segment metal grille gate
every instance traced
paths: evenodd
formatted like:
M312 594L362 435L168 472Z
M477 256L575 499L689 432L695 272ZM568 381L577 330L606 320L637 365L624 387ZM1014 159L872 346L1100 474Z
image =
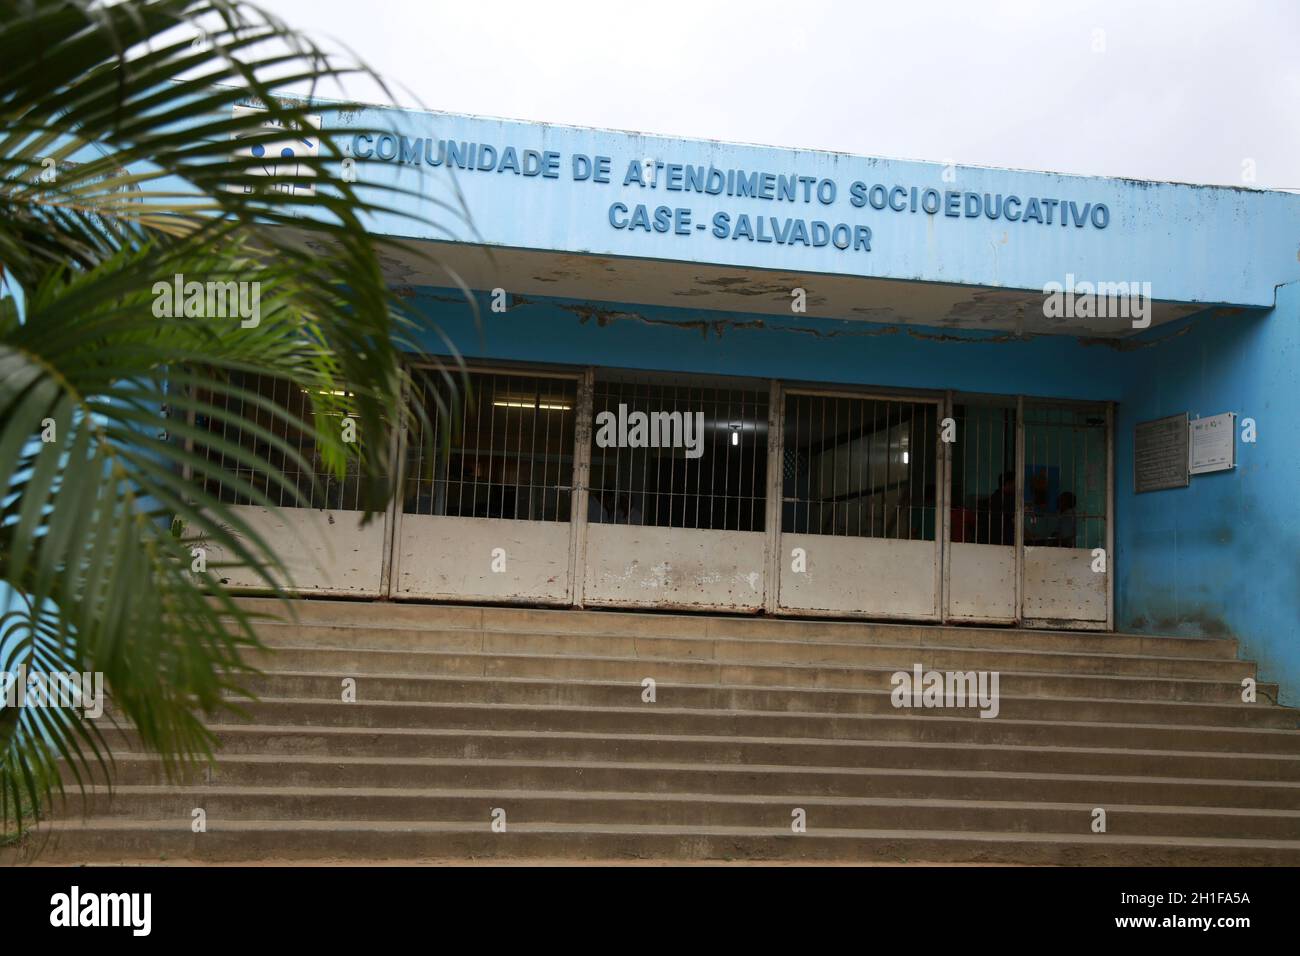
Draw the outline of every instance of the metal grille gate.
M394 596L468 600L473 599L568 604L572 595L571 555L577 377L497 371L472 371L464 395L437 369L415 369L410 400L424 410L431 431L406 436L402 507L395 538L392 585Z
M570 373L477 369L460 398L439 369L415 368L410 399L425 410L430 430L403 436L401 494L385 521L361 528L356 512L364 495L355 472L340 480L320 474L305 437L251 403L196 422L221 440L194 446L222 472L204 482L207 492L238 507L250 526L280 542L295 587L302 591L455 600L693 608L1084 627L1111 625L1112 412L1108 406L995 397L944 398L761 386L752 382L605 372ZM293 494L222 455L221 442L253 448L258 428L269 428L307 460L305 471L286 456L280 467L301 496L295 508ZM309 413L309 396L294 383L250 376L244 386L299 417ZM279 512L260 506L239 483L267 491ZM956 428L950 445L938 438L948 414ZM229 583L255 588L252 578Z
M785 395L781 440L783 459L777 609L818 613L937 619L940 614L939 453L937 430L940 406L938 399L791 391Z
M601 375L594 384L584 568L583 602L589 604L756 610L765 606L766 492L769 449L769 388L714 380L705 384L669 382L658 376Z
M1022 505L1023 551L1022 619L1025 623L1093 627L1112 623L1111 602L1111 476L1113 472L1109 410L1041 402L1025 403L1022 445L1024 466Z
M194 452L217 466L223 477L209 476L204 482L206 492L235 506L238 517L276 546L289 577L280 583L299 591L343 595L379 596L383 591L388 518L361 526L362 479L352 464L342 480L322 471L319 456L305 433L266 408L249 401L221 402L219 414L195 417L195 424L213 436L213 443L196 442ZM276 405L298 420L312 421L311 397L302 386L288 380L232 372L236 385ZM296 493L225 453L222 442L254 450L287 478ZM263 579L241 568L231 568L225 580L235 587L258 588ZM292 447L307 468L266 440L259 430L268 432ZM234 559L216 549L209 556L210 568ZM258 490L275 508L265 507L263 498L251 496L246 485Z
M1018 498L1018 403L1015 399L985 398L955 401L952 408L956 434L951 447L950 478L949 541L945 554L946 614L947 620L1011 623L1019 618Z

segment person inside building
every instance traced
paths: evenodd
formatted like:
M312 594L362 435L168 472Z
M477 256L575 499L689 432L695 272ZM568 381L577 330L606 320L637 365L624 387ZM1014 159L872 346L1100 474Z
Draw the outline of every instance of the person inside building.
M1076 532L1076 522L1075 509L1077 504L1075 495L1070 492L1062 492L1058 497L1057 510L1058 510L1055 533L1055 543L1060 547L1075 548Z
M951 500L950 517L950 533L952 541L958 543L973 543L977 542L978 507L970 507L964 495L960 475L954 472Z
M624 492L618 496L613 519L615 523L629 525L640 525L644 523L642 513L635 503L632 494L628 492Z
M607 496L612 496L612 492L596 488L590 488L588 494L587 519L588 523L609 523L613 521L613 512L605 506L604 501Z
M1015 544L1016 496L1015 472L1007 471L1000 476L998 488L985 500L985 509L989 514L988 531L988 540L981 542L1006 546Z

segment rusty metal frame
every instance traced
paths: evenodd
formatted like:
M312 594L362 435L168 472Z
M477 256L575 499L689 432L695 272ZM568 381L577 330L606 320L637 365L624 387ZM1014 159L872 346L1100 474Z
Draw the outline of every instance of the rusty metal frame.
M524 363L513 365L490 364L467 361L459 369L468 374L492 374L510 376L575 380L578 386L575 402L575 442L573 479L575 491L571 497L569 575L566 603L572 605L580 601L580 591L575 595L576 580L574 565L576 550L575 534L576 517L572 509L577 508L578 490L578 463L581 452L577 443L577 421L585 407L589 422L590 408L590 393L584 406L582 399L583 382L589 377L590 370L551 366L535 366ZM405 598L396 591L400 577L400 547L402 525L406 516L404 506L405 494L400 482L396 487L392 507L393 519L387 551L385 593L390 599L407 600L420 600L420 598ZM406 453L409 439L406 427L401 427L398 448L398 465L400 478L404 481ZM407 360L406 365L409 370L439 368L442 363L435 359L417 356ZM585 533L585 495L583 500L582 525ZM467 601L480 600L472 596L466 596Z
M1015 518L1015 625L1113 630L1115 621L1115 431L1115 403L957 391L915 390L706 375L691 378L712 386L720 381L765 383L769 391L763 612L782 616L882 617L868 609L853 613L780 608L782 558L780 553L786 399L790 394L935 405L937 415L935 557L938 579L936 621L949 621L953 449L942 440L942 420L953 416L956 403L989 399L1016 409L1015 446L1017 502L1024 502L1025 403L1106 412L1106 523L1105 542L1108 565L1106 622L1026 620L1024 615L1025 581L1024 512L1018 506ZM513 363L468 363L464 367L467 372L569 379L578 383L574 421L573 493L571 497L568 604L584 607L587 554L587 497L589 493L594 382L599 372L654 377L651 371ZM398 551L404 503L402 491L406 468L407 429L395 425L392 441L397 470L396 491L384 517L386 523L381 595L394 597L400 572ZM439 367L437 360L417 358L407 361L410 369Z
M1014 548L1016 567L1015 626L1023 626L1024 618L1024 581L1025 567L1024 544L1024 503L1025 439L1025 402L1023 394L1016 398L1016 425L1015 536Z
M1024 570L1025 554L1022 525L1023 519L1023 474L1025 467L1023 440L1025 396L1019 396L1020 411L1018 426L1020 441L1017 457L1018 464L1017 475L1017 560L1019 564L1017 606L1018 610L1017 627L1026 628L1107 631L1114 631L1115 611L1114 595L1116 574L1114 549L1115 501L1115 402L1106 401L1046 398L1035 396L1028 397L1028 401L1037 406L1086 410L1103 413L1105 417L1104 435L1106 467L1106 506L1105 559L1107 563L1106 616L1104 621L1061 618L1027 618L1024 612Z
M572 527L570 550L570 605L580 608L584 606L587 554L588 501L591 459L590 449L593 412L595 369L589 366L583 370L578 386L575 421L573 491L570 521Z
M782 616L908 620L939 624L944 618L944 569L945 537L936 514L933 565L937 580L934 609L930 615L914 616L892 615L868 609L852 611L781 608L779 596L784 557L780 552L780 508L782 503L781 460L784 450L784 413L786 396L793 395L935 405L937 424L942 421L947 393L936 390L918 390L866 388L838 385L791 383L777 380L773 382L774 390L779 393L779 402L773 403L780 421L780 444L777 450L777 471L778 481L775 496L777 515L769 531L770 546L779 558L769 566L773 578L767 585L772 594L771 605L773 614ZM941 428L936 428L936 509L940 509L947 496L941 476L945 473L943 443L940 437Z
M964 625L1014 626L1018 624L1021 604L1021 552L1014 541L1004 546L1012 550L1012 615L1008 617L969 617L953 615L950 605L952 586L952 566L953 551L951 510L955 503L952 486L955 447L945 446L948 460L944 482L947 507L945 514L943 587L944 597L944 621ZM947 393L947 415L954 417L957 404L971 404L1002 408L1016 412L1017 425L1012 437L1012 450L1017 476L1021 470L1020 425L1022 400L1019 396L996 393L972 392L956 390ZM1021 478L1017 477L1018 489Z
M765 545L766 553L764 591L764 613L775 614L779 612L779 577L784 558L780 548L780 528L784 467L784 389L782 383L774 379L769 384L768 451L765 527Z

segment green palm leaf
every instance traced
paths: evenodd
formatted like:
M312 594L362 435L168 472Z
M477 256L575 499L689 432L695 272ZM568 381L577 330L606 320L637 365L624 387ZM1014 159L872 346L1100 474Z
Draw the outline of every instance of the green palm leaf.
M115 5L76 0L5 0L0 8L0 281L9 292L0 302L0 669L103 673L114 710L173 774L212 754L203 715L225 708L248 668L240 653L258 645L252 622L223 585L223 569L243 567L281 596L286 575L275 546L244 519L236 502L274 507L312 497L293 476L352 477L367 519L386 508L397 471L391 434L413 414L401 401L408 381L400 360L412 324L379 267L383 240L366 235L364 221L378 213L401 214L406 190L368 185L363 192L335 175L342 153L326 135L291 192L273 190L256 159L231 145L271 145L291 130L315 137L311 119L356 107L275 96L275 89L301 81L343 80L365 68L337 62L299 34L253 6L221 0L149 0ZM0 707L0 820L18 824L55 803L69 777L82 787L110 766L102 732L78 710ZM247 328L236 318L159 315L157 286L177 275L206 282L257 283L261 321ZM261 378L293 383L304 398L275 402L252 384ZM225 566L194 571L190 552L197 542L227 555ZM344 413L356 421L356 442L346 442L335 425ZM211 424L238 418L240 438L231 440ZM451 218L467 221L454 195L437 206ZM204 30L204 46L192 43L194 28Z

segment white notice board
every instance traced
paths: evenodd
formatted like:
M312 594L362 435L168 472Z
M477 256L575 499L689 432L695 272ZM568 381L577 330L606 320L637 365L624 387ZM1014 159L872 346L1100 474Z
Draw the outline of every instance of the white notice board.
M1189 472L1193 475L1229 470L1235 467L1235 413L1225 413L1194 420L1189 423Z

